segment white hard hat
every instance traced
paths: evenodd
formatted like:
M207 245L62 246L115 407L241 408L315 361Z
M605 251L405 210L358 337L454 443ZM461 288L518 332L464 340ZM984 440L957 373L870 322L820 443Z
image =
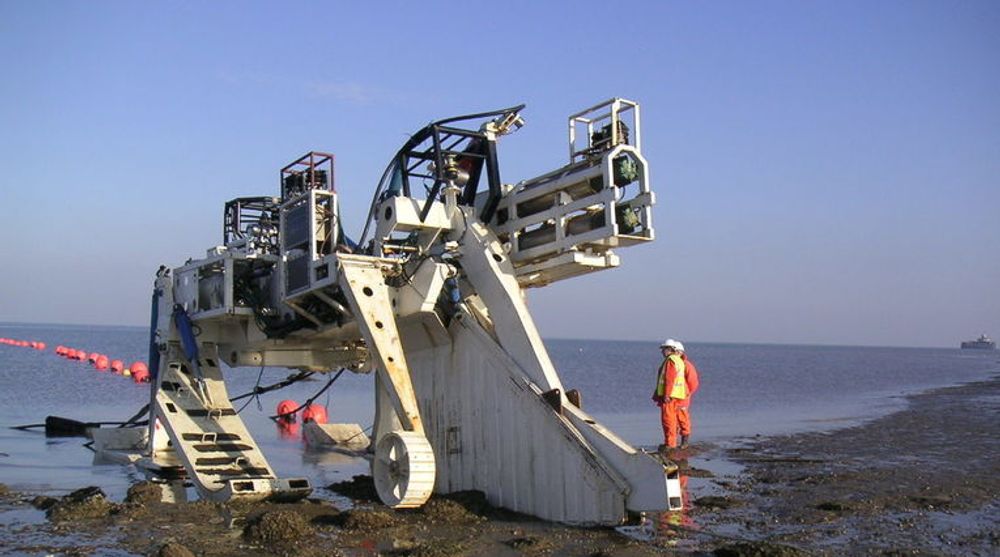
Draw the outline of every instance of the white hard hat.
M684 347L681 342L671 338L666 340L661 344L661 348L671 348L676 351L684 352Z

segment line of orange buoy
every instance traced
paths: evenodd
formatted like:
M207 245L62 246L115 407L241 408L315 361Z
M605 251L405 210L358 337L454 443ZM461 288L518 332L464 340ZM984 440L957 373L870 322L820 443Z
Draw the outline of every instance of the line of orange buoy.
M4 344L19 347L26 347L41 351L46 350L46 345L44 342L36 341L29 341L5 338L0 337L0 344Z
M298 438L300 435L300 424L297 419L296 415L301 412L301 423L306 423L311 421L320 424L328 424L328 415L325 407L318 404L311 404L302 408L296 401L289 399L280 401L276 409L277 417L276 422L279 435L283 438Z
M55 348L56 354L72 360L87 361L98 371L111 371L112 373L128 377L129 375L137 383L149 382L150 376L147 366L144 362L136 361L126 368L121 359L112 359L107 355L95 352L89 353L83 350L78 350L60 345Z
M109 371L124 376L131 376L136 383L150 382L150 375L146 363L139 361L133 362L130 366L126 367L123 361L119 359L112 360L109 356L94 352L92 353L60 345L53 350L56 354L71 360L82 361L87 361L98 371ZM40 351L45 351L47 347L46 343L39 341L27 341L0 337L0 345L31 348Z

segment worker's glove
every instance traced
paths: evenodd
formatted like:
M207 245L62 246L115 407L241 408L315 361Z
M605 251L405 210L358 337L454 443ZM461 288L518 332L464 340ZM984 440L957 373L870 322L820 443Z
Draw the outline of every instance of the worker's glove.
M664 404L665 400L663 396L654 394L651 398L657 405L661 405Z

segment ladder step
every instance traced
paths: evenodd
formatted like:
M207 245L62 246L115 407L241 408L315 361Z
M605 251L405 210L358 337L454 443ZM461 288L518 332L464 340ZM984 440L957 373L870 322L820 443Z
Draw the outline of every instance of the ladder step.
M209 441L213 440L220 441L237 441L242 438L237 434L218 432L220 433L209 432L204 433L183 433L182 438L187 441Z
M245 468L231 468L209 469L197 469L198 474L221 476L243 476L248 478L259 477L270 477L268 469L263 467L249 467Z
M235 409L231 408L226 408L222 409L184 409L189 416L196 417L233 416L237 415Z
M240 452L253 450L255 448L251 445L236 443L207 443L203 444L192 445L194 449L200 452Z
M245 463L245 457L202 457L196 459L195 464L198 465L210 466L215 465L220 465L239 464L241 461Z

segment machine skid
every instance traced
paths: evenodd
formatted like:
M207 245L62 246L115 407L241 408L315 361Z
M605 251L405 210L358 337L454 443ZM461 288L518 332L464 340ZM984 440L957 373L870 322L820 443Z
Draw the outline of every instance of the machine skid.
M648 165L641 152L638 103L615 98L569 117L570 162L548 173L513 184L501 183L496 142L522 126L521 106L433 122L412 135L391 160L378 187L361 238L355 243L343 233L330 153L309 153L281 170L281 197L239 198L226 203L224 245L210 249L206 258L157 275L151 345L160 362L151 395L150 457L166 466L181 463L205 499L302 497L311 489L305 479L278 480L231 404L218 365L270 365L322 372L344 369L374 375L375 418L371 438L372 472L380 499L393 509L419 507L434 493L481 490L493 504L562 523L618 525L632 512L678 509L683 504L676 470L624 441L579 408L579 397L567 397L528 309L526 290L621 264L615 249L650 242L654 237ZM337 436L312 433L335 444Z

